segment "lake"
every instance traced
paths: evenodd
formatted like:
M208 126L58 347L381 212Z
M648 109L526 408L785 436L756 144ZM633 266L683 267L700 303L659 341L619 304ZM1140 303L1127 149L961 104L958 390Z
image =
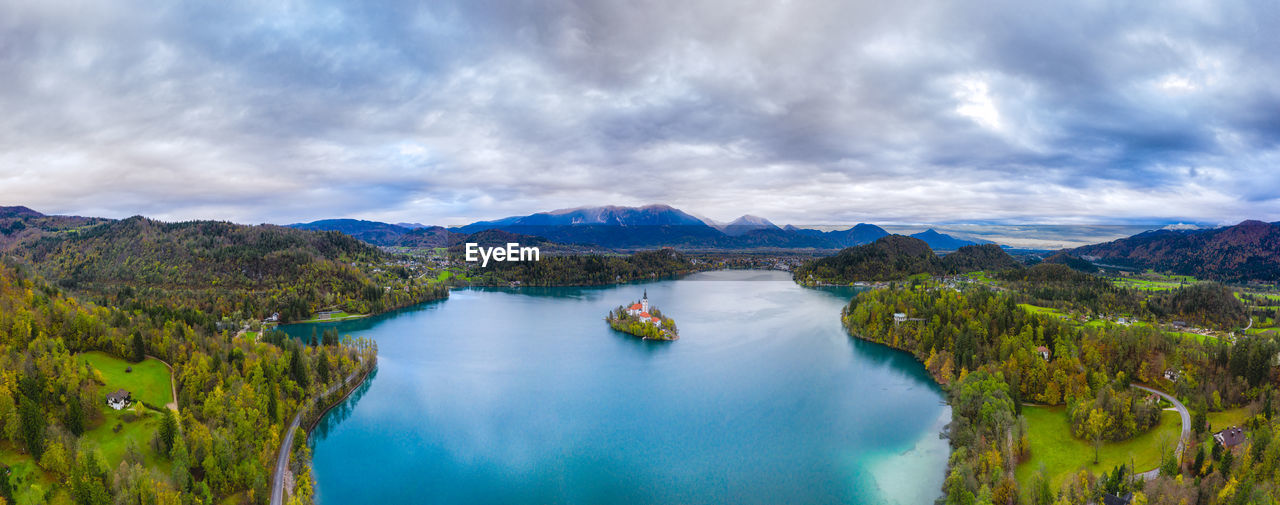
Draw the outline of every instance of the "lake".
M595 288L462 289L452 292L450 298L366 319L284 328L294 335L309 335L313 327L335 326L344 333L373 338L380 348L377 374L322 421L311 440L319 503L327 505L406 503L475 504L734 504L930 503L939 495L949 449L939 433L951 417L942 392L910 355L847 337L838 315L854 290L800 288L783 272L738 270L700 273L673 280ZM650 302L676 321L682 338L674 342L643 341L611 329L603 319L610 309L638 300L646 289Z

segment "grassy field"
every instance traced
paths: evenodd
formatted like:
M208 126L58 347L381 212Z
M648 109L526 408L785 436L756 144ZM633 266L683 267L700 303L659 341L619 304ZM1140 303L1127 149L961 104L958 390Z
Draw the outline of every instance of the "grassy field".
M45 493L52 488L56 482L55 478L37 466L30 456L17 451L10 443L0 443L0 462L10 466L10 476L15 502L20 505L45 503Z
M167 474L171 468L170 462L164 457L154 452L149 444L158 431L161 423L161 414L141 406L135 403L132 407L117 411L106 406L102 408L104 419L83 434L82 442L91 444L97 448L110 469L118 466L129 446L134 446L139 454L143 456L144 465L150 468L159 468ZM117 425L121 426L118 432L114 429Z
M1115 277L1111 279L1117 286L1134 289L1147 290L1169 290L1196 283L1198 281L1194 276L1180 275L1169 275L1159 274L1152 271L1148 270L1139 277Z
M1217 341L1219 338L1211 335L1204 335L1196 333L1172 331L1163 331L1167 335L1183 338L1190 338L1202 343L1206 341L1206 340Z
M123 388L129 391L134 399L143 401L155 407L160 408L173 401L169 370L163 362L149 357L140 363L132 363L95 350L78 356L101 373L106 383L103 394ZM132 372L124 372L128 367L132 367Z
M323 319L317 315L307 320L301 321L303 323L307 323L330 322L367 317L367 314L353 314L342 311L338 311Z
M995 280L988 276L985 271L975 271L964 274L965 277L968 277L981 282L990 283L994 283Z
M1216 432L1231 426L1239 426L1243 425L1245 421L1251 417L1248 406L1216 412L1209 412L1207 416L1210 424L1210 432Z
M1110 471L1115 465L1134 463L1139 472L1150 470L1159 466L1162 448L1170 451L1176 444L1181 428L1179 415L1174 411L1162 411L1161 422L1154 428L1145 433L1126 441L1103 444L1099 451L1099 464L1093 464L1094 449L1090 442L1072 437L1064 407L1023 407L1023 415L1027 421L1031 453L1031 458L1017 467L1015 473L1020 484L1027 490L1033 476L1043 463L1053 489L1058 489L1066 477L1084 467L1093 472Z
M1051 308L1032 305L1030 304L1021 303L1017 306L1033 314L1041 314L1050 315L1065 316L1066 314L1059 310Z

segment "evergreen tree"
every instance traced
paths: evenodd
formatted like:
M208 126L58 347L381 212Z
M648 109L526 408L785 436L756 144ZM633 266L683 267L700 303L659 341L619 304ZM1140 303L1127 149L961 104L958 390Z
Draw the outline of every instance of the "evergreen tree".
M131 348L132 354L132 361L136 362L140 362L145 359L146 349L141 333L137 331L135 331L132 336Z
M305 364L304 365L303 349L299 348L295 348L290 356L290 373L293 379L298 385L304 389L308 388L310 383Z
M322 352L319 357L319 361L317 365L318 373L321 384L326 384L329 382L331 373L329 361L327 355Z
M162 449L166 455L171 455L175 440L178 435L178 425L174 412L166 410L162 417L162 422L158 434L160 438Z
M22 439L27 452L34 458L38 460L43 453L45 448L46 424L42 409L36 401L24 396L20 400L19 411Z
M64 424L68 431L79 437L84 431L84 411L81 398L73 392L69 392L68 397L67 406L64 417Z

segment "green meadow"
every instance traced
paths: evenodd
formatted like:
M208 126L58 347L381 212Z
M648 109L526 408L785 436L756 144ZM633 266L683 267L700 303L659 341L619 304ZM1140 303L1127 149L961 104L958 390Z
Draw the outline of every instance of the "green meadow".
M163 408L174 400L172 396L170 371L164 363L154 358L147 358L139 363L132 363L99 351L81 353L79 357L93 368L101 373L105 383L103 394L109 393L118 389L127 389L135 400L140 400L156 408Z
M1092 442L1072 437L1064 407L1039 407L1025 406L1022 413L1027 423L1031 457L1016 468L1015 473L1020 485L1027 489L1033 477L1043 464L1053 489L1058 489L1068 476L1084 468L1095 473L1107 471L1118 465L1134 465L1139 473L1159 467L1162 451L1170 451L1175 447L1181 430L1180 417L1175 411L1161 411L1161 422L1156 427L1126 441L1103 444L1099 450L1099 463L1093 464L1094 452Z

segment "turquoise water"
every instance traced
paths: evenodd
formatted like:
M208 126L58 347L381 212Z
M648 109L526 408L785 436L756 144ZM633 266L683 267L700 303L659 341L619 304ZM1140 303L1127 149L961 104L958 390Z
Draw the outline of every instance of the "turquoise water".
M732 504L930 503L938 496L947 457L946 443L937 435L950 416L941 393L911 356L847 337L839 325L839 311L853 291L801 288L779 271L722 271L696 274L681 279L602 288L471 289L454 291L449 299L367 319L332 324L344 332L376 339L380 350L377 375L323 421L312 438L318 502L326 505L408 503L473 504ZM637 300L646 288L651 302L677 322L682 338L676 342L648 342L611 330L602 319L610 308ZM290 333L309 334L312 326L290 326Z

